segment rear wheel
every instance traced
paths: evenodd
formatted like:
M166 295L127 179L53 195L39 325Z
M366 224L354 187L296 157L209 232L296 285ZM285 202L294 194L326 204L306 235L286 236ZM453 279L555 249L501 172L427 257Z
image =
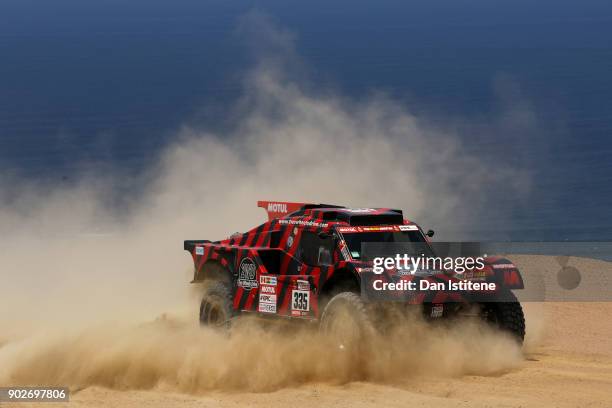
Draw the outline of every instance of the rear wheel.
M521 306L518 301L512 301L510 302L501 302L483 303L481 306L481 317L488 323L501 330L510 334L521 344L523 343L525 335L525 323L524 314ZM510 293L511 299L517 300L516 299L513 294Z
M205 284L204 294L201 301L199 319L201 325L216 328L229 328L230 324L230 320L233 314L232 305L231 292L226 284L220 281L213 281Z

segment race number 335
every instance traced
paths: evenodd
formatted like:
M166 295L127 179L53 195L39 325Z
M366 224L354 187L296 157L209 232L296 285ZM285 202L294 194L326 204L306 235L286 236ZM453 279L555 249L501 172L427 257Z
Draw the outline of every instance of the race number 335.
M303 311L309 311L309 299L310 291L294 290L292 293L292 310Z

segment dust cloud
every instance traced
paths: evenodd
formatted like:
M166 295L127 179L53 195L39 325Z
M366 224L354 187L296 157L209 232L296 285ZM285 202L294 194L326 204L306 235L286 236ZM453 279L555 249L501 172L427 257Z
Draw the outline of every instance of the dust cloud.
M4 367L0 377L0 384L38 384L70 386L73 391L94 385L117 389L157 389L194 393L210 390L243 391L268 391L309 382L341 384L351 381L380 381L400 383L414 376L451 377L468 374L475 375L500 374L518 366L522 360L520 349L512 339L474 325L466 324L453 328L426 326L423 322L413 321L397 327L393 332L373 339L365 354L349 354L336 348L330 340L312 328L264 327L251 321L241 322L230 335L208 329L198 328L196 323L166 317L149 323L130 326L100 326L71 334L37 336L0 348L0 361Z
M504 184L504 194L522 194L526 180L524 172L467 154L457 134L421 120L388 97L377 95L354 101L328 91L312 91L313 85L287 74L288 67L299 65L291 38L271 27L259 47L271 41L274 57L264 52L244 79L244 93L229 116L235 119L232 128L221 134L186 125L177 131L175 142L160 152L158 164L149 170L145 179L134 178L139 194L128 200L128 210L120 213L111 205L116 176L129 181L129 175L83 174L77 182L62 186L29 180L0 180L0 302L0 383L67 384L76 387L98 384L119 388L165 386L190 391L220 387L262 389L313 380L336 380L328 358L315 335L285 336L259 329L256 334L239 334L228 338L197 328L197 323L166 323L140 324L164 313L191 318L197 313L197 299L190 287L191 257L181 249L183 239L221 239L236 231L244 231L265 220L265 213L254 205L258 199L336 203L344 205L403 208L408 217L429 227L475 223L477 213L487 202L491 186ZM408 341L398 340L366 373L369 379L425 369L453 374L484 373L513 365L517 360L497 341L482 341L477 337L434 335L417 347L405 345ZM268 24L256 15L255 24Z

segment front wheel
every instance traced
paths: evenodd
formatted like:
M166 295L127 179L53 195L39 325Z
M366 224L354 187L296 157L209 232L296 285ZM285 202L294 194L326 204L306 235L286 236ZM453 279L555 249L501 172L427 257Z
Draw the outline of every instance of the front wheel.
M365 305L361 298L358 294L351 292L340 292L331 298L325 307L322 313L320 323L320 329L322 333L330 337L340 351L354 352L361 350L366 347L373 330L369 315Z

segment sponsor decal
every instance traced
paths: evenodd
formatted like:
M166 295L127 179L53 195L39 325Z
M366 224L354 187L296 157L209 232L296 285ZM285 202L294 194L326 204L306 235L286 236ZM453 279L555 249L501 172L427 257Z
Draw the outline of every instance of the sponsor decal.
M486 271L483 269L479 269L475 270L468 270L464 272L463 277L464 279L475 280L485 280L487 275Z
M277 277L275 276L260 275L260 284L263 285L277 285Z
M276 304L264 304L260 303L258 306L258 311L264 313L276 313Z
M338 230L339 232L346 233L351 233L358 232L357 228L355 227L339 227Z
M283 225L287 225L310 226L321 227L325 228L329 225L326 223L321 223L313 221L297 220L280 219L279 224Z
M287 247L291 247L293 244L294 240L293 236L289 236L287 240Z
M259 298L258 311L265 313L276 313L277 309L277 298L276 294L259 293ZM275 288L270 286L270 288L276 289Z
M239 267L238 286L242 287L245 289L249 290L257 287L258 285L256 278L257 267L253 260L249 258L244 258L241 262Z
M354 233L377 232L386 232L391 231L395 232L406 231L418 230L418 227L415 225L390 225L388 226L380 226L348 227L338 227L338 231L342 233Z
M360 232L369 232L388 231L395 231L397 227L398 226L370 226L368 227L361 227L362 231Z
M298 290L309 291L310 289L310 284L308 281L304 280L297 280L296 282L296 286Z
M430 316L433 318L437 318L442 317L443 313L443 304L436 304L432 306L432 307Z
M276 286L267 285L264 285L260 286L260 293L271 294L275 294L276 292Z
M516 269L516 267L514 264L510 263L506 264L493 264L492 267L496 269Z
M259 298L259 302L261 303L265 303L276 304L276 302L277 298L275 294L260 294Z
M291 312L291 316L296 317L308 316L309 313L304 311L292 310Z
M196 246L195 251L196 255L204 255L204 247L200 246Z
M309 304L310 296L310 292L305 290L292 290L292 300L291 305L293 311L297 311L308 312L310 309L310 302Z
M355 208L353 209L349 209L345 210L351 213L365 213L374 212L375 210L371 208Z
M268 206L267 211L271 212L282 213L287 213L287 204L285 203L268 203Z
M396 271L399 277L400 276L405 276L412 275L413 269L412 270L409 266L408 268L397 268Z

